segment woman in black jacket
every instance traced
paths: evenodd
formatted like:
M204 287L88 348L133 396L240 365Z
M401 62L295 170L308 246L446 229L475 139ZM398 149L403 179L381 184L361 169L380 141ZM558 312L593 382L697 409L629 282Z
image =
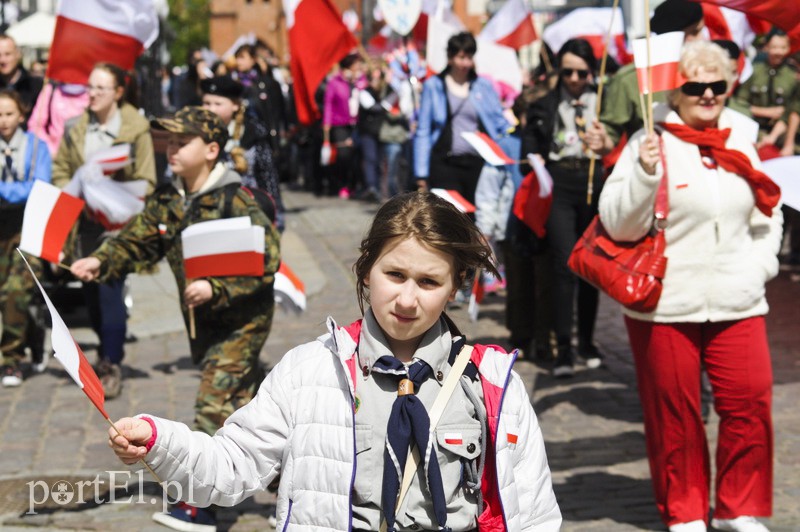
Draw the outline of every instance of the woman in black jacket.
M588 367L595 368L601 366L601 355L592 342L598 304L598 290L576 277L568 268L567 262L573 246L596 214L602 168L600 164L595 165L595 189L591 204L587 204L587 192L590 157L596 157L585 145L585 125L594 119L597 96L593 86L596 62L590 43L582 39L571 39L562 46L557 57L559 76L556 86L546 95L532 104L527 113L527 123L522 142L522 154L535 154L544 160L554 182L552 208L546 227L548 242L553 260L553 321L558 347L558 353L553 372L555 377L571 377L574 373L573 357L571 343L576 281L577 288L578 353L585 359Z

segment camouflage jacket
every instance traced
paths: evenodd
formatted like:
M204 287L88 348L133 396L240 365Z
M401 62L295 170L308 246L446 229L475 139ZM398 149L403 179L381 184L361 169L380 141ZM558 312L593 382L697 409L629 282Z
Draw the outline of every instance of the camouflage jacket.
M148 198L143 211L123 228L117 236L108 240L91 255L101 260L100 282L132 272L139 264L154 264L164 257L168 260L178 286L184 318L188 316L188 309L181 298L186 286L184 271L181 232L191 224L223 217L225 186L242 182L240 176L218 163L210 178L217 177L217 182L191 199L186 198L181 184L177 181L161 186ZM265 269L263 277L220 277L208 278L213 290L212 300L194 310L200 335L203 322L211 324L218 333L237 330L271 312L274 306L273 285L275 272L279 266L279 236L255 201L243 191L237 190L231 204L230 217L249 216L254 224L265 226Z

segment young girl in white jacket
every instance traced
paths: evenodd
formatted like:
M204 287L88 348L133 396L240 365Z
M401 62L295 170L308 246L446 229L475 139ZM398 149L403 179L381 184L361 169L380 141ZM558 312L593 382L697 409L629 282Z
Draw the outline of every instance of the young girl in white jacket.
M266 378L254 400L233 414L214 437L190 430L186 425L146 415L120 419L109 433L109 444L123 462L130 465L143 458L162 479L180 487L183 499L194 506L233 505L265 488L280 474L277 510L278 530L421 530L484 531L516 530L559 531L562 518L555 498L541 431L523 383L512 367L517 352L507 354L495 346L465 346L465 339L444 312L448 301L473 272L483 267L492 270L491 255L474 223L445 201L430 193L420 192L396 196L380 209L363 243L355 269L360 304L369 303L363 318L343 328L328 319L328 333L287 353ZM401 487L405 476L411 485Z

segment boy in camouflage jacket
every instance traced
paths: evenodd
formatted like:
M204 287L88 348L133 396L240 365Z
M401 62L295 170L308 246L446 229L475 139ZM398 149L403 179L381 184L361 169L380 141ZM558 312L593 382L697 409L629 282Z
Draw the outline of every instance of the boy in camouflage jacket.
M181 303L185 324L189 323L189 307L195 310L196 338L189 341L193 362L202 365L202 377L196 401L195 428L213 435L232 412L251 400L263 378L258 362L260 351L268 336L274 311L273 280L279 264L279 236L264 213L250 196L240 189L241 177L216 161L228 139L228 132L217 115L199 107L186 107L170 119L155 119L151 126L171 132L168 148L169 164L175 175L173 181L158 188L148 199L143 211L114 238L110 239L88 257L75 262L72 267L73 275L85 281L110 279L131 272L137 265L157 263L163 256L167 258L183 297ZM265 226L265 269L263 277L218 277L192 280L188 285L184 271L181 232L193 223L238 216L249 216L254 224ZM231 188L236 191L226 208L226 198Z

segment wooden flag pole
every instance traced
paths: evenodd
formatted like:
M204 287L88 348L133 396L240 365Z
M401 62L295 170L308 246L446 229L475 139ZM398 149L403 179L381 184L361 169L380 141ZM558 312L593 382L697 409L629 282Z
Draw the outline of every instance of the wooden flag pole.
M653 88L651 56L651 37L649 0L645 0L644 6L645 10L646 37L647 59L647 84L648 88L647 97L647 109L645 109L646 126L647 128L648 134L652 134L654 131L652 111L653 101Z
M195 316L194 311L194 307L189 307L189 314L190 336L191 340L196 338Z
M596 103L595 118L599 119L602 107L602 101L605 82L605 76L608 54L608 46L611 39L611 33L613 30L614 17L619 4L619 0L614 0L608 30L606 36L599 74L597 98ZM587 205L592 205L593 187L594 174L596 162L596 158L592 157L590 159L587 192Z

